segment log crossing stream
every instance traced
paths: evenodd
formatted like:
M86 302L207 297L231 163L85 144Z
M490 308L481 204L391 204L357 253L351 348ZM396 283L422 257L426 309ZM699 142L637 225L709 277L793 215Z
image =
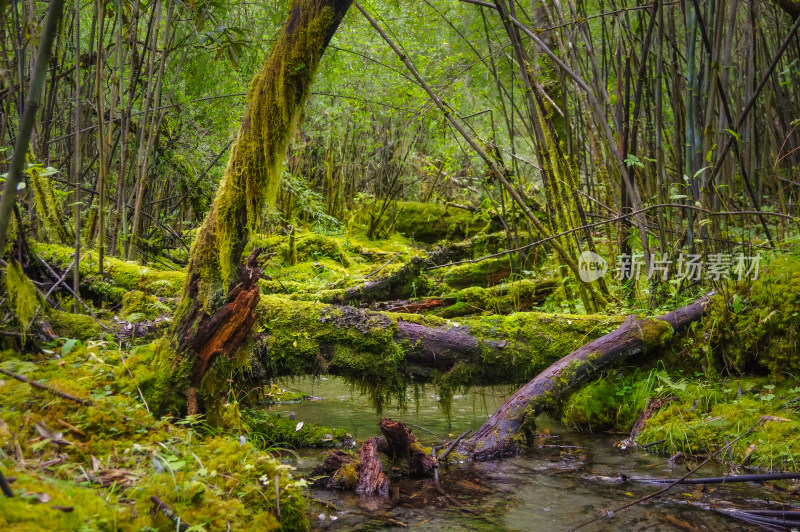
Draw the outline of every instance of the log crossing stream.
M539 417L535 446L525 448L519 457L480 463L458 463L441 472L441 484L447 496L435 491L432 480L393 479L389 499L364 500L352 493L312 490L309 517L313 530L430 530L443 531L482 530L565 531L662 487L644 482L620 481L622 475L632 478L678 478L686 473L686 463L668 464L667 457L648 453L638 449L620 449L618 443L626 434L587 434L572 432L557 421ZM797 495L786 490L787 483L778 482L763 484L684 485L673 488L668 494L593 523L579 530L693 531L756 530L761 529L709 509L755 508L780 510L800 506ZM311 394L321 400L269 407L270 411L294 415L296 420L343 428L360 441L379 434L377 414L366 398L339 377L317 379L305 378L283 383L283 387ZM515 391L514 387L475 387L466 394L453 396L450 421L442 414L434 386L408 390L404 410L393 404L384 409L383 416L417 425L450 439L478 427ZM296 465L300 473L307 473L328 451L302 451ZM697 475L706 477L730 474L729 467L719 464L708 464ZM436 437L416 427L410 426L424 445L439 445ZM326 508L320 501L333 505Z

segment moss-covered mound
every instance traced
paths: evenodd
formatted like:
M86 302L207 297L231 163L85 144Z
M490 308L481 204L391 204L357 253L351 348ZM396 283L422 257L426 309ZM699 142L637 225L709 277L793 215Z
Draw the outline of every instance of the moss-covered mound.
M0 498L0 530L175 530L176 524L160 511L151 512L151 496L158 496L184 522L201 530L307 530L302 493L304 482L289 475L289 468L273 455L252 444L260 439L243 428L227 433L212 432L197 418L174 424L150 416L135 384L146 383L153 349L148 346L126 358L127 368L122 364L122 354L111 344L92 343L65 351L59 361L39 356L23 360L10 352L0 353L0 367L94 404L80 404L0 374L0 465L6 477L17 478L11 485L15 498ZM276 506L276 482L280 493L280 518Z
M152 295L167 297L176 297L179 293L186 278L183 270L166 270L151 266L144 266L134 262L120 260L112 257L105 257L104 273L101 277L98 272L97 254L91 251L84 251L81 256L80 267L81 287L82 295L109 303L119 303L128 291L140 290ZM63 270L73 262L74 249L52 244L37 244L34 249L51 264Z
M692 355L708 365L713 362L719 371L736 373L751 372L779 375L785 372L800 374L800 255L792 253L778 258L763 266L757 281L744 281L730 284L716 296L705 319L693 327L693 342L689 345Z
M466 209L438 204L403 201L398 201L391 205L384 214L380 222L375 221L383 206L380 202L367 207L361 217L365 223L372 223L373 234L389 231L393 227L396 231L409 238L419 242L428 243L434 243L445 240L457 240L473 236L485 230L489 224L488 218L479 213L472 212ZM375 227L376 222L381 227Z

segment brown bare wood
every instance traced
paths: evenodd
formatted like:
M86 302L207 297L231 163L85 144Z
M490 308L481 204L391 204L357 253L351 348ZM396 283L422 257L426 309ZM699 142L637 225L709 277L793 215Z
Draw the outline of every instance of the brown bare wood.
M260 291L258 286L261 270L257 264L257 259L262 250L258 247L250 255L246 264L241 267L239 274L239 283L229 292L226 302L212 315L205 315L197 327L186 327L180 333L183 342L197 353L188 394L187 409L189 416L200 411L197 397L197 388L216 357L222 354L228 357L233 357L248 337L256 320L256 308L260 299ZM192 306L194 314L187 323L194 323L198 314L205 314L200 306Z
M359 451L360 463L358 469L359 477L359 481L355 491L360 495L371 496L388 496L389 481L383 471L382 464L377 454L377 438L374 437L367 440L362 446Z
M410 475L415 476L431 476L438 465L437 459L424 451L424 449L410 429L402 422L385 418L380 420L380 427L390 454L395 458L408 456Z

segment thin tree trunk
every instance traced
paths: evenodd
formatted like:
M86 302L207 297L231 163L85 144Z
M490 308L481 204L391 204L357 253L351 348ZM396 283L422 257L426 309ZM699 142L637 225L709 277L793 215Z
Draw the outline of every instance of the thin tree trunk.
M38 50L32 78L22 116L11 162L0 200L0 254L5 248L8 228L17 195L17 187L22 178L22 174L43 87L46 78L48 65L52 46L57 31L57 27L62 15L64 0L52 0L48 12Z

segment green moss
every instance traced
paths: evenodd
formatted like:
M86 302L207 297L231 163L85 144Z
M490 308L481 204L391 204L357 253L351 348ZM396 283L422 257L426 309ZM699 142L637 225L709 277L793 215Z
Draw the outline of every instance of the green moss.
M299 430L297 428L300 422L292 420L279 414L270 413L263 410L244 410L243 419L250 431L249 437L264 447L321 448L340 446L352 438L342 429L325 427L320 425L304 422Z
M637 440L640 444L664 441L654 446L655 450L667 453L683 452L688 455L709 453L721 448L763 419L758 427L717 458L723 460L769 470L800 470L800 418L797 400L800 389L797 380L778 382L768 378L748 378L718 384L711 382L684 383L683 386L672 387L672 392L680 399L663 408L651 418Z
M41 165L33 165L34 161L29 153L28 162L32 164L27 171L33 195L34 203L36 210L36 219L40 226L43 233L47 235L52 242L63 244L68 244L72 239L72 231L66 227L62 204L60 199L56 197L51 181L45 174Z
M111 303L119 303L128 291L140 290L152 295L167 297L175 297L179 292L187 275L181 270L162 270L153 265L143 266L133 262L120 260L112 257L105 256L105 273L102 277L98 275L97 254L91 251L84 251L81 255L80 267L81 287L82 294ZM74 249L52 244L36 244L33 249L50 263L64 270L73 260Z
M544 299L556 286L556 282L540 281L525 279L488 288L474 286L446 295L445 302L455 298L456 302L442 309L434 311L436 314L447 318L451 318L480 313L507 314L531 309L537 303L541 303Z
M120 311L120 317L135 322L147 320L152 320L158 317L161 309L155 296L148 295L141 291L131 291L125 293L122 299L122 308Z
M80 314L76 314L54 310L51 310L48 315L48 321L58 336L66 338L72 338L82 340L82 341L96 339L100 336L102 329L101 325L91 316Z
M22 329L23 335L26 334L35 315L42 306L42 299L37 289L24 273L20 264L16 260L11 260L8 264L5 277L6 287L10 300L10 306Z
M462 209L437 204L406 201L401 201L393 204L380 221L373 221L373 234L384 234L390 230L392 225L396 231L419 242L432 243L444 240L456 240L471 237L485 230L489 225L488 220L479 213L475 213ZM370 206L361 214L362 222L366 222L371 215L373 219L380 215L381 204L377 203Z
M675 362L680 364L680 358L685 357L694 364L701 363L706 370L738 373L757 372L778 375L784 372L800 373L800 357L796 356L800 348L800 255L793 253L784 255L762 266L758 281L733 282L723 288L713 299L702 321L693 325L688 337L676 352L678 356Z
M509 261L507 257L490 259L471 264L467 264L456 266L449 268L443 276L443 280L451 287L457 288L474 287L472 286L483 287L498 284L507 278L511 272Z
M261 399L261 403L268 405L299 403L311 397L310 394L302 392L294 392L282 388L274 383L264 387L263 394L263 399Z
M602 431L616 426L616 413L620 398L616 395L617 388L613 383L606 380L601 380L589 384L572 394L565 403L562 413L562 422L567 426L576 430Z
M195 418L174 425L149 415L136 387L145 384L152 371L153 346L144 346L126 356L127 370L118 351L97 342L86 346L74 348L57 361L22 362L11 352L0 353L0 365L54 388L96 402L96 406L80 406L13 379L0 379L0 448L9 453L17 445L28 464L48 461L62 454L66 458L55 468L31 469L6 458L0 460L4 475L18 477L13 486L18 498L0 498L0 528L14 530L139 530L149 526L159 530L174 530L174 524L159 513L151 513L151 495L158 496L189 524L208 530L225 530L230 522L231 530L306 530L309 526L304 513L303 482L293 477L279 458L258 445L264 442L247 433L244 444L238 439L244 428L228 434L209 432L207 425ZM59 432L74 445L58 448L39 439L33 420ZM280 489L281 518L276 515L275 477ZM29 495L47 493L51 501L44 503ZM58 511L54 506L72 506L73 512ZM94 483L84 482L86 473L98 480ZM109 479L105 488L98 482ZM135 379L127 377L129 368ZM99 467L91 461L99 459Z

